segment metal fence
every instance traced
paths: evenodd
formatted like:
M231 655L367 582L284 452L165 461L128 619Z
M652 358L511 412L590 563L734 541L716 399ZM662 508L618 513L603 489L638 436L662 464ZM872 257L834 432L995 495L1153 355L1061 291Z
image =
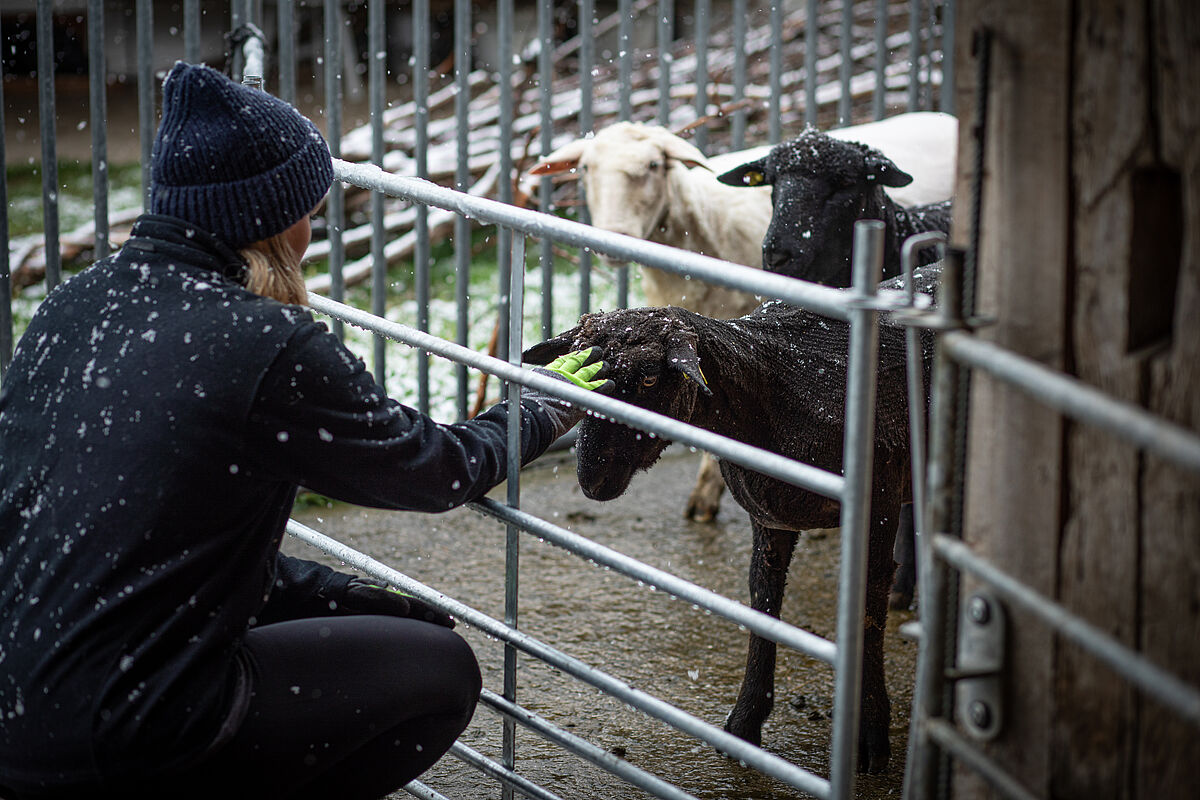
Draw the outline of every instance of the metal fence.
M523 79L514 74L514 1L495 4L497 138L495 200L471 194L477 139L470 102L480 92L471 70L479 9L465 0L453 3L453 82L447 82L457 124L453 177L440 186L428 158L433 146L429 1L413 0L410 84L414 140L410 173L385 171L388 68L386 22L402 9L383 2L366 2L366 89L370 106L370 157L356 162L343 157L342 112L347 84L344 28L349 10L339 3L301 4L275 3L275 37L264 35L262 3L234 1L229 18L232 69L245 81L295 101L300 56L294 34L299 14L321 30L322 52L308 54L323 66L324 121L337 175L328 200L324 240L315 244L328 261L328 294L311 293L311 306L334 320L374 331L374 374L384 384L389 341L398 341L457 364L457 417L466 418L469 369L497 376L512 403L523 385L541 389L622 422L717 455L841 502L842 542L836 644L520 511L520 464L510 461L506 504L484 499L475 507L504 525L510 565L504 577L509 602L502 622L427 587L323 534L293 521L288 532L351 565L414 593L506 644L504 686L484 692L483 703L502 717L503 745L498 761L457 743L452 753L498 780L505 796L556 797L520 774L515 754L515 726L523 726L657 797L684 798L689 794L520 706L516 690L516 652L527 653L813 797L848 798L854 794L874 382L875 292L883 244L880 224L861 224L856 233L854 290L832 290L600 230L554 213L552 186L543 181L536 211L515 203L516 86L532 78L541 96L537 152L547 153L558 137L588 132L609 119L650 118L677 125L712 118L720 122L697 143L730 148L781 140L786 129L806 122L847 123L937 105L939 87L953 84L939 53L952 50L952 3L820 3L810 0L796 10L775 1L762 10L768 22L757 62L748 55L745 0L732 0L729 86L708 84L719 56L709 0L697 0L690 16L693 36L683 48L672 30L681 10L670 0L616 4L616 48L606 60L591 47L600 26L592 0L579 0L574 39L554 36L551 2L537 4L537 33L524 49L537 69ZM579 309L587 311L593 294L589 254L598 253L775 298L850 322L852 332L844 474L834 475L605 397L598 397L521 369L525 270L527 241L537 241L543 276L540 330L553 333L554 246L579 248ZM515 608L520 534L533 534L589 561L666 592L833 667L836 677L830 775L821 777L773 755L522 632ZM54 3L37 2L44 224L44 285L47 291L63 280L58 204L52 33ZM475 226L491 226L496 233L500 335L495 357L467 347L471 233ZM400 201L414 207L412 266L418 310L410 326L386 320L388 204ZM457 322L455 342L430 334L430 217L439 209L453 213ZM89 48L94 193L93 254L102 258L112 246L107 165L104 46ZM354 186L369 190L371 310L346 305L347 190ZM156 90L154 3L135 2L141 161L148 164L155 123ZM12 270L6 219L1 222L0 366L7 367L13 343ZM634 25L653 14L654 95L635 92ZM573 41L576 104L570 127L556 111L556 54ZM200 60L202 3L183 2L183 56ZM94 44L105 42L104 2L88 3L88 36ZM416 406L430 410L428 360L418 360ZM765 93L746 79L758 61L769 76ZM816 38L820 29L835 36L836 50L822 54ZM617 97L597 94L595 81L612 75ZM616 289L621 305L629 301L628 274L620 272ZM416 782L406 788L419 798L441 795ZM785 50L798 42L801 62L785 63ZM822 86L812 76L834 70L836 79ZM693 89L681 94L678 76L685 71ZM783 23L801 19L800 35Z

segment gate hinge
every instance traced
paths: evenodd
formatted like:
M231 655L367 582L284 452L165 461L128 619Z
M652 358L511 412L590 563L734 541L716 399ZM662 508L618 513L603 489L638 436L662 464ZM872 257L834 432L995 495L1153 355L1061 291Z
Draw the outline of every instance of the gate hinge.
M1006 614L1003 606L995 595L985 590L970 593L960 605L956 670L946 676L954 681L956 686L955 705L959 722L968 734L977 740L986 741L994 739L999 733L1003 724L1002 676L1005 659Z

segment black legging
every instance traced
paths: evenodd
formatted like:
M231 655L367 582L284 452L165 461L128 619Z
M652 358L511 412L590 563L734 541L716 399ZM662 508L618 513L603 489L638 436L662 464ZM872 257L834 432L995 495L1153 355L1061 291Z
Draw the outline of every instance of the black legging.
M229 744L197 773L237 775L236 791L254 797L305 798L381 798L427 770L446 752L469 723L480 694L481 678L475 656L462 638L447 628L421 621L373 615L296 620L251 630L244 641L253 670L253 694L245 720Z

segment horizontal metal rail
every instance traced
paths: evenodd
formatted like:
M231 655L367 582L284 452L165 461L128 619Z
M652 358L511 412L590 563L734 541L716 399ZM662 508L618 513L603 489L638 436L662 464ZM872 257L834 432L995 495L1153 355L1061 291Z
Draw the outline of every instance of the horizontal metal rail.
M564 800L560 796L545 789L498 762L459 742L454 742L449 752L461 760L500 782L535 800Z
M1093 425L1190 470L1200 472L1200 435L1172 423L1138 406L1112 398L1096 388L1035 361L963 332L947 332L940 341L946 353L962 365L983 371L1027 394L1042 403L1078 421Z
M1038 617L1056 632L1068 638L1170 709L1200 727L1200 691L1123 644L1110 635L1065 609L1060 605L976 555L967 544L956 538L945 534L934 534L931 542L935 553L957 569L971 573L995 589L997 593Z
M459 619L539 660L595 687L607 694L662 721L684 733L693 736L764 774L778 779L819 798L830 798L830 782L757 747L654 696L630 686L626 683L460 602L433 590L383 563L294 520L290 520L286 528L289 534L348 564L437 606Z
M451 800L418 780L414 780L402 787L404 791L421 800Z
M797 280L633 237L606 231L581 223L452 190L424 180L392 174L372 165L352 163L334 159L334 174L339 181L455 212L465 217L514 229L536 238L545 238L712 283L782 300L832 318L847 320L849 316L847 292Z
M378 318L368 312L310 293L310 305L317 311L379 334L494 375L504 380L522 385L591 409L600 414L644 430L653 430L670 439L698 447L760 472L833 499L840 499L844 490L844 480L840 476L687 424L675 419L582 389L566 382L545 376L402 324Z
M998 765L965 739L954 726L942 719L930 719L925 722L925 730L929 737L947 752L971 768L983 778L995 789L1010 800L1039 800Z
M831 665L836 657L837 646L833 642L746 606L665 571L653 567L537 517L485 497L471 505L504 522L515 525L563 549L651 586L736 623L761 636Z
M694 796L663 780L583 738L562 729L535 713L518 705L491 691L484 689L481 694L481 702L507 717L523 725L544 738L606 770L634 786L651 792L664 800L697 800Z

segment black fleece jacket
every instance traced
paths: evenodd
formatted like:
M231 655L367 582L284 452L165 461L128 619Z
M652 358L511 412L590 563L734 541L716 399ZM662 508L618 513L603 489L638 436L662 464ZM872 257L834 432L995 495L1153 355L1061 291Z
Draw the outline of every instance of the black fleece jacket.
M505 478L507 406L498 405L467 424L443 425L388 398L357 359L305 310L251 294L234 280L243 268L237 255L215 238L167 216L141 217L126 247L50 292L21 339L0 396L0 784L86 781L182 766L197 760L237 724L248 690L239 644L249 626L292 618L333 614L350 576L277 553L297 485L363 506L436 512L479 498ZM522 404L522 461L535 459L552 443L552 423L536 403Z

